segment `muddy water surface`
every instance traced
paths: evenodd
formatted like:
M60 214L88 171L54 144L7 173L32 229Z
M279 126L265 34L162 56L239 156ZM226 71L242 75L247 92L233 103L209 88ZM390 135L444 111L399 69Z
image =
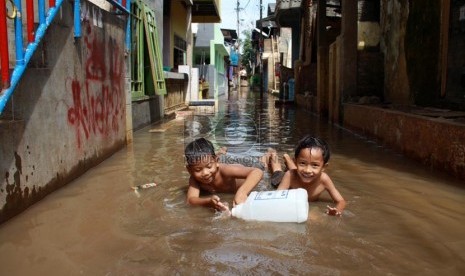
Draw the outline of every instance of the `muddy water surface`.
M433 172L391 151L317 118L301 110L290 107L275 107L273 97L262 99L244 90L240 95L234 93L222 101L214 117L201 111L194 117L169 121L136 131L133 145L120 151L69 185L52 194L17 217L0 226L0 275L270 275L388 275L465 275L465 189L462 183L437 172ZM314 133L328 140L332 150L330 165L327 171L349 204L342 218L329 217L324 214L326 205L331 204L326 194L320 202L311 203L309 222L300 224L247 222L236 219L223 219L208 209L187 207L185 201L188 175L185 170L182 155L185 142L200 135L208 136L218 146L227 145L231 154L238 156L258 156L271 146L290 154L296 142L306 133ZM130 187L153 181L160 185L136 193ZM265 179L258 185L257 190L269 190L269 175L265 173ZM231 202L233 195L220 195L225 200Z

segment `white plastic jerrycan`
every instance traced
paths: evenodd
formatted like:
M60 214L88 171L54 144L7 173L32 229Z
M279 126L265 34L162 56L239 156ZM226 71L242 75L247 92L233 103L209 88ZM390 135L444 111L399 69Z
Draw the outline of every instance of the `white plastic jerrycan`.
M299 189L251 192L247 199L244 203L235 206L232 210L232 216L246 220L250 220L276 222L295 222L299 223L307 221L309 210L308 195L306 189L299 188Z

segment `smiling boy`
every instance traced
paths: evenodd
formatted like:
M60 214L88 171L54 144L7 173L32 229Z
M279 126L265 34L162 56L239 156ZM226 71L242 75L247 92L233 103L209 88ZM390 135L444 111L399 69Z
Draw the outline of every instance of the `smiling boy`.
M287 156L284 157L288 165L289 169L284 175L277 189L282 190L289 189L302 188L307 189L309 201L316 201L324 191L328 191L331 197L336 204L336 207L327 206L327 214L335 216L340 216L346 206L346 202L335 186L330 177L324 171L328 164L330 156L330 151L326 142L318 137L305 136L298 144L295 150L295 157L293 161Z

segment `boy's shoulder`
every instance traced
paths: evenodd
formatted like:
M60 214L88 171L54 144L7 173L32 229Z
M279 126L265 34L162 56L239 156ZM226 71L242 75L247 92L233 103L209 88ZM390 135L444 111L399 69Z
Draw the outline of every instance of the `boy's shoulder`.
M323 185L326 188L333 186L335 186L334 185L331 178L330 177L327 173L323 172L321 176L320 177L319 181L319 185Z
M327 182L331 181L331 179L329 175L325 172L322 172L321 176L320 177L320 181L323 182Z

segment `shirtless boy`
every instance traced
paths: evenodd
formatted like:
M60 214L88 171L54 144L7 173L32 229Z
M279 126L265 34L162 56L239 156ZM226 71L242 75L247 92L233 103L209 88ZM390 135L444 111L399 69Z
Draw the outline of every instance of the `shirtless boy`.
M327 214L340 217L346 205L346 202L334 185L331 179L324 171L328 164L330 156L330 151L327 143L318 137L305 136L298 144L295 150L295 157L293 161L286 153L284 157L289 170L284 175L277 189L279 190L301 188L307 189L309 201L316 201L323 192L327 191L336 205L335 207L327 206ZM273 171L281 169L276 156L272 154L270 163Z
M248 195L257 184L259 183L263 176L263 171L257 168L248 167L238 164L226 164L218 162L218 157L215 153L213 144L205 138L199 138L187 145L185 149L186 167L190 175L187 196L187 203L194 206L200 206L211 207L224 212L227 208L221 201L217 193L235 193L233 205L237 205L246 201ZM201 192L208 192L211 196L201 196Z

